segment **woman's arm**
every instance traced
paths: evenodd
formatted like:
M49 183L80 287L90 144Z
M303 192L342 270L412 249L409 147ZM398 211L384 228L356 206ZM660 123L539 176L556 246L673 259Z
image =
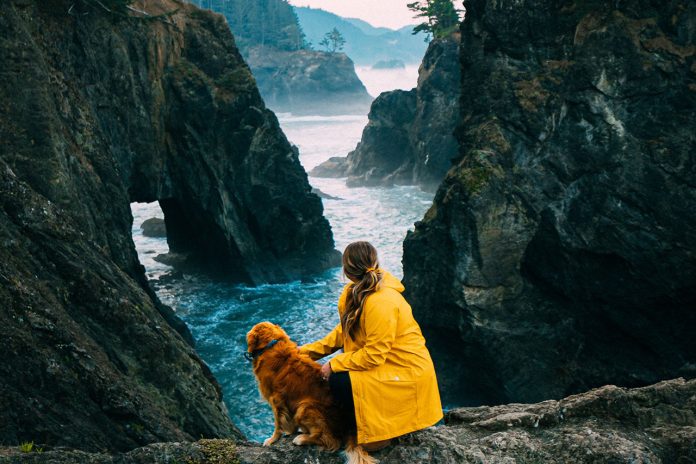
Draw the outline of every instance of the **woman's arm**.
M304 345L300 347L300 352L308 354L313 360L317 360L334 352L343 347L343 337L341 324L339 323L329 334L322 339L318 341Z
M364 346L357 350L337 355L330 362L332 372L369 370L384 363L396 337L396 332L399 308L394 305L381 303L374 298L367 300L365 308L365 316L363 320L366 334L366 340Z
M300 352L308 354L313 360L318 360L334 352L343 347L343 336L341 322L326 336L320 340L300 347ZM338 304L339 320L345 306L345 301L351 284L347 284L339 297Z

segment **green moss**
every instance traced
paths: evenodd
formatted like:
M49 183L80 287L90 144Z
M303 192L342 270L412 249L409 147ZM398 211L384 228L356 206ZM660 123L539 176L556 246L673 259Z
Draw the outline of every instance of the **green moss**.
M218 439L203 439L197 442L204 456L203 462L198 459L187 459L186 464L240 464L235 443L230 440Z
M183 59L174 66L174 69L178 79L201 85L208 86L208 80L206 75L196 66L190 62L184 59Z
M133 423L132 422L131 427L136 433L141 434L145 431L145 428L143 424L137 423Z
M240 66L234 70L226 73L215 81L216 85L221 90L234 93L247 92L256 85L254 79L249 69L244 66Z
M493 176L497 175L496 168L490 163L489 159L492 153L484 150L472 150L465 158L464 162L458 173L458 177L460 182L470 196L478 194L489 182Z

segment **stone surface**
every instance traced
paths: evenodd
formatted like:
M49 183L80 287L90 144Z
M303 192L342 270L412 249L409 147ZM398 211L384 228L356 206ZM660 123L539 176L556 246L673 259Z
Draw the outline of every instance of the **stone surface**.
M143 235L149 237L162 238L166 237L166 227L164 219L160 218L151 218L144 221L141 225Z
M357 75L352 61L346 54L309 50L285 51L259 46L250 48L245 55L266 104L276 112L289 112L296 114L326 115L331 114L365 114L373 100Z
M692 377L696 374L696 180L696 3L683 1L562 2L468 0L467 18L462 25L461 69L460 157L438 190L434 204L404 243L404 280L409 300L433 350L445 397L456 404L485 404L557 398L608 383L633 387L680 375Z
M446 414L445 424L401 437L391 446L372 454L383 464L469 463L474 464L589 463L618 463L641 462L657 464L688 463L696 462L696 382L678 379L639 389L630 390L609 386L557 401L547 401L536 404L513 404L504 406L454 409ZM89 464L161 464L179 462L204 464L303 463L344 464L344 458L338 453L323 452L314 447L292 446L290 438L285 438L270 447L263 447L258 444L225 440L203 440L193 443L162 443L140 448L124 454L92 454L67 450L45 450L41 453L22 454L15 448L0 448L0 463L64 463L79 462Z
M266 109L223 18L179 2L162 1L133 4L154 14L177 10L176 14L144 20L122 15L114 2L76 2L65 0L21 0L4 2L0 8L0 258L0 441L6 445L29 441L86 449L126 450L152 442L240 436L228 418L218 383L193 349L191 334L170 308L161 304L149 287L132 240L130 202L159 200L164 211L171 250L192 255L209 268L222 267L229 279L256 282L285 280L326 268L337 257L328 223L322 216L321 200L312 193L297 155L280 130L274 115Z
M453 134L459 114L458 102L460 73L458 59L458 34L449 38L433 40L429 46L420 68L417 88L408 91L398 90L382 93L372 104L368 117L369 121L355 150L348 154L346 158L332 158L313 169L310 174L319 177L348 177L347 186L390 186L396 184L415 184L434 190L444 177L457 153L457 144Z

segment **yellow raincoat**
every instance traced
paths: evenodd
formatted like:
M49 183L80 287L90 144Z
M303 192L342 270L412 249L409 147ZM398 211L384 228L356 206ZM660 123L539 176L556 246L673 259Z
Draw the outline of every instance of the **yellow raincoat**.
M330 360L333 372L348 371L351 379L357 426L357 443L367 443L392 438L433 425L441 419L443 415L434 367L419 326L413 317L411 308L401 294L404 288L400 281L385 271L380 289L367 298L360 320L360 326L355 340L343 335L340 323L322 340L302 346L301 350L316 360L343 348L344 352ZM350 284L344 288L338 303L339 317L345 309L345 300Z

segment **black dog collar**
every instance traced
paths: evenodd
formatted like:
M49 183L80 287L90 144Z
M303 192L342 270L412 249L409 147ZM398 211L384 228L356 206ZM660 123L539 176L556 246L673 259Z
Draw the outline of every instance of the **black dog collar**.
M278 339L273 339L275 340L270 341L265 347L251 352L247 352L243 353L243 355L247 360L251 362L263 353L274 346L274 345L278 343Z

